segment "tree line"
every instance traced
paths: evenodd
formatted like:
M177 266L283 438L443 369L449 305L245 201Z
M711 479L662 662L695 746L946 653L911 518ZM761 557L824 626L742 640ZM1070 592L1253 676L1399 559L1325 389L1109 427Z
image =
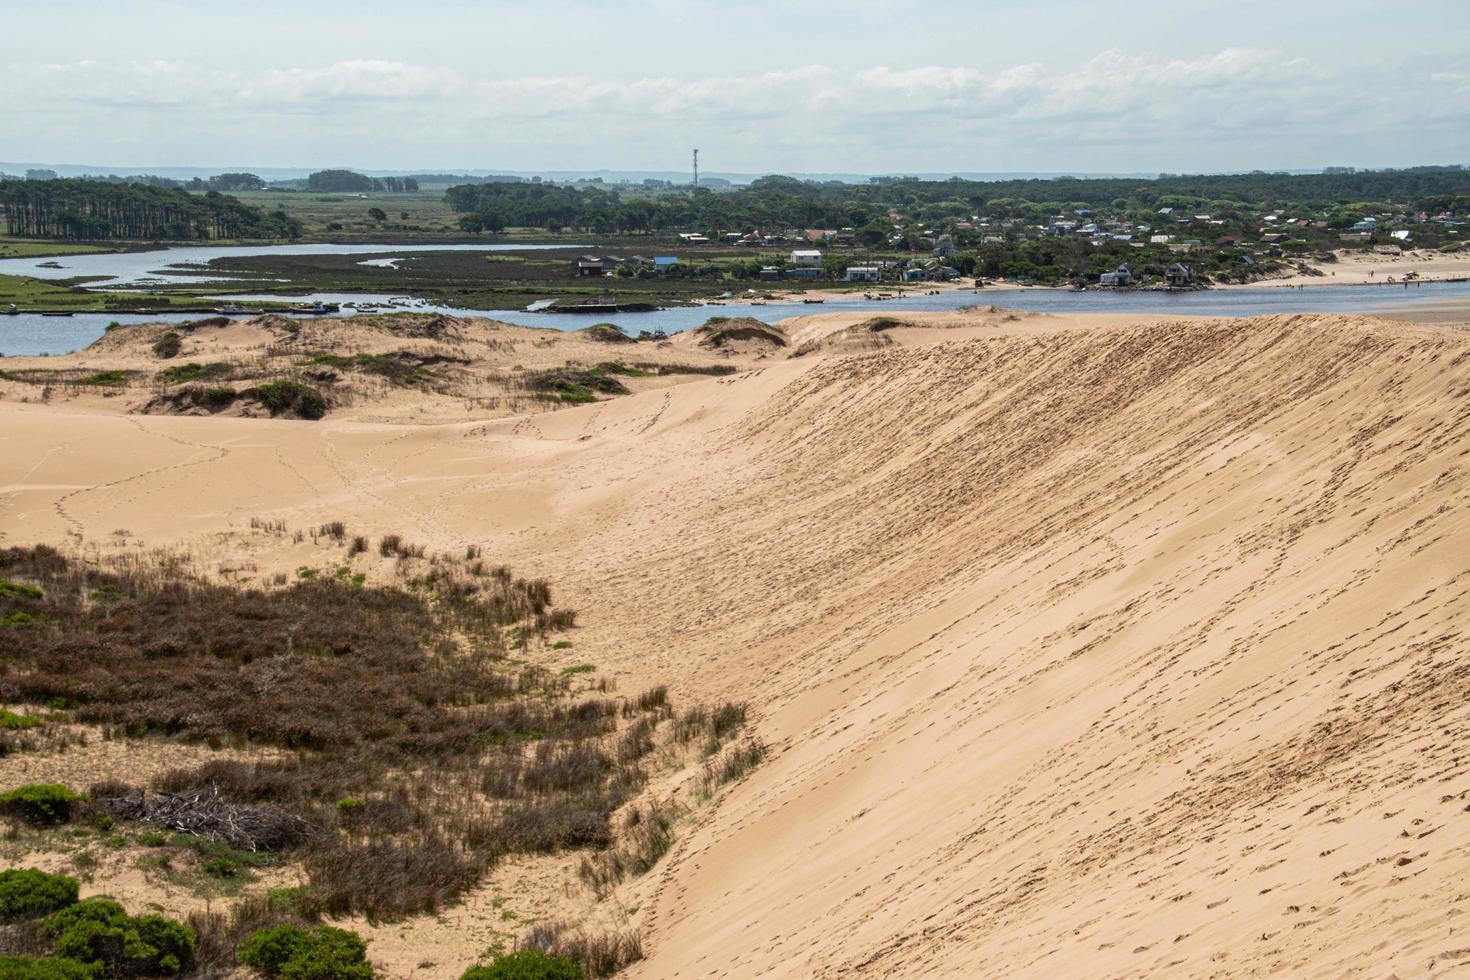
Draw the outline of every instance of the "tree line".
M4 208L6 233L14 237L78 240L180 240L297 238L301 233L300 222L281 213L263 211L217 191L195 194L180 189L79 179L0 181L0 205Z
M1074 207L1146 211L1168 206L1187 208L1218 206L1243 211L1297 206L1318 209L1341 208L1363 202L1437 210L1470 208L1470 170L1459 166L1324 174L1287 174L1179 175L1156 178L1069 178L996 181L877 179L866 185L805 181L783 176L766 176L733 191L628 196L610 187L498 182L453 186L445 193L464 230L497 232L508 227L568 228L600 233L656 232L665 229L854 228L875 239L890 226L890 211L926 220L973 214L1034 219Z
M375 178L350 170L330 169L311 173L306 180L306 189L311 191L344 193L391 192L416 192L420 189L416 177L387 177Z

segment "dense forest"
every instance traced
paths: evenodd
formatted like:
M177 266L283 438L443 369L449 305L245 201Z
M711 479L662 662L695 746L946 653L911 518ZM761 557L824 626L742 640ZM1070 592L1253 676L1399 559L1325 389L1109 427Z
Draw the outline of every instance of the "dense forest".
M488 183L450 187L446 193L465 230L497 232L506 227L574 228L597 232L652 232L674 228L726 229L823 227L865 229L875 238L886 230L888 213L896 211L924 221L975 213L1038 220L1066 208L1107 208L1117 212L1148 211L1167 206L1233 211L1293 207L1332 209L1367 203L1416 209L1465 211L1470 208L1470 171L1461 166L1303 175L1266 173L1164 176L1157 179L1077 178L988 181L877 178L867 185L806 182L782 176L762 177L746 187L719 193L707 191L651 198L625 196L615 189L527 183Z
M299 238L301 223L282 214L249 207L233 197L213 191L198 195L180 189L76 179L0 181L0 206L4 207L6 234L16 237L74 240L182 240Z

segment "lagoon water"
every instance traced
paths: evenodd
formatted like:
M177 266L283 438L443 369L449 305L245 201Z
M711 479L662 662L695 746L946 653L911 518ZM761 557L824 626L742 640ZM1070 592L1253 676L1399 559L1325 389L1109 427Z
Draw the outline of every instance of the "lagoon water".
M814 313L848 311L939 311L991 304L1019 310L1062 313L1140 313L1188 316L1247 316L1300 312L1365 312L1386 311L1452 299L1470 298L1470 282L1412 285L1314 286L1300 289L1275 286L1243 289L1166 292L1073 291L1052 289L958 290L929 295L907 295L900 300L870 301L857 294L831 294L822 305L782 302L753 303L740 301L626 314L553 314L515 310L469 310L418 303L412 310L478 316L526 326L573 330L603 322L614 322L635 336L640 331L675 333L702 325L710 316L748 316L767 322ZM145 283L149 280L200 281L200 277L170 275L168 266L181 263L200 265L216 257L269 254L346 254L462 250L494 251L576 247L571 243L553 246L501 245L446 246L310 245L176 248L152 252L84 255L47 259L0 259L0 273L56 278L86 275L107 276L109 285ZM28 314L0 318L0 355L62 354L80 349L100 337L109 323L174 322L200 318L199 314L129 314L112 312L57 318ZM261 301L388 302L389 294L312 293L294 297L231 294L221 291L220 303ZM65 268L40 270L38 263L53 260Z
M207 275L207 264L216 259L269 255L368 254L456 251L493 252L577 248L577 242L555 244L394 245L313 243L269 246L183 246L136 252L82 254L64 256L0 259L0 274L24 276L40 279L63 279L85 276L99 276L105 279L89 285L112 287L153 283L195 283L232 278L223 274ZM188 275L169 271L178 266L191 267Z

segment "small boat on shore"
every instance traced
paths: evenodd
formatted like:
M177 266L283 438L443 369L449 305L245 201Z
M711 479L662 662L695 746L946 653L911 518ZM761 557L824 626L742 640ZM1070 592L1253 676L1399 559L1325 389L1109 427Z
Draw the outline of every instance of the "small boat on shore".
M20 311L15 304L10 304L4 312L5 315L13 316L18 315Z
M814 305L824 304L825 299L820 298L804 298L802 301L803 304Z
M316 302L289 307L288 312L295 314L317 315L340 312L340 304Z
M70 317L74 315L73 311L51 311L49 312L42 312L41 316L48 317Z

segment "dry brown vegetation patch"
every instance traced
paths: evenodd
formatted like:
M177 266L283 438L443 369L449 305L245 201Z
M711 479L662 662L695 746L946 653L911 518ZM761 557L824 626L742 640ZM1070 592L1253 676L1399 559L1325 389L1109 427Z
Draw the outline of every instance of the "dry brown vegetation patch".
M0 550L0 578L17 585L0 597L6 644L0 667L0 700L62 707L73 720L104 726L112 737L185 739L288 750L253 760L219 759L165 773L146 788L113 783L91 787L94 809L117 818L151 824L250 850L287 851L303 863L312 885L292 906L297 915L364 915L377 920L435 911L472 887L504 856L613 846L617 837L611 817L648 783L647 759L660 725L673 715L662 688L628 701L516 658L528 644L575 621L573 612L553 606L549 585L470 558L423 557L424 552L390 535L379 542L415 571L404 587L366 585L350 576L306 577L281 588L239 588L204 580L181 561L83 563L44 546ZM743 707L690 709L667 726L670 742L718 746L744 721ZM332 523L320 532L347 549L347 528Z

